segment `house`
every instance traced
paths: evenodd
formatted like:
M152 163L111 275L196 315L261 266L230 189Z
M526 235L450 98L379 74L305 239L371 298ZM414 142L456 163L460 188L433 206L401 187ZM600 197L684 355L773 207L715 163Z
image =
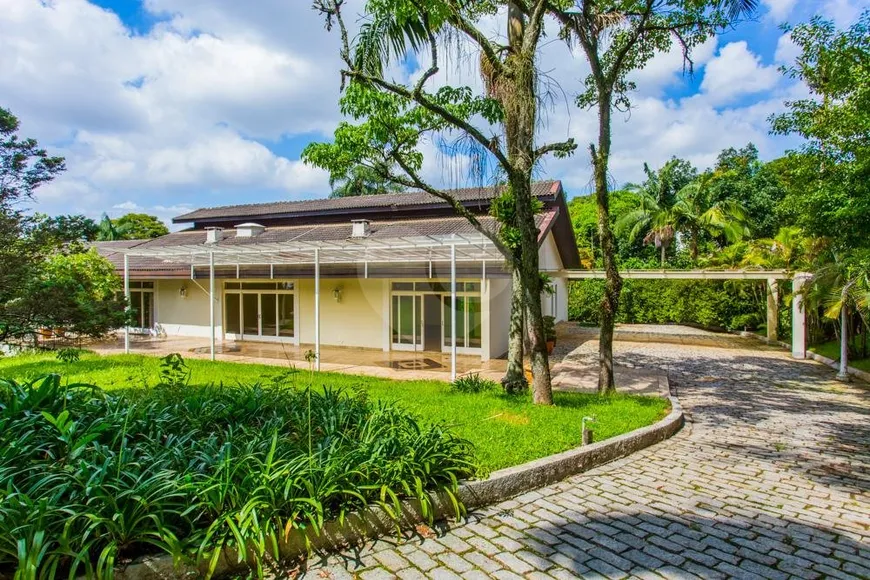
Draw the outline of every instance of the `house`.
M507 350L511 278L502 256L489 239L446 203L422 191L358 197L238 205L199 209L175 218L173 223L189 225L188 229L145 241L96 243L99 252L111 260L125 279L139 329L159 328L168 335L209 337L213 354L215 341L264 341L314 345L315 353L323 345L406 351L439 351L479 356L484 360L504 356ZM560 273L579 266L579 256L560 181L535 182L533 192L544 208L538 215L541 270L553 278L554 293L543 296L544 313L562 321L567 318L567 285ZM455 190L451 194L479 219L480 227L493 232L498 223L487 213L500 188L484 187Z

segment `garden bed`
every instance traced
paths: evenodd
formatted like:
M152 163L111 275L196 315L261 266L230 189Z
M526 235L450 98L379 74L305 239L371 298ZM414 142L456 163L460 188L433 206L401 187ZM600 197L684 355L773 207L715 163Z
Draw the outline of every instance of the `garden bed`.
M271 552L292 530L313 529L373 505L390 512L405 497L422 503L424 511L430 494L452 494L460 480L486 476L490 471L564 451L580 444L580 417L596 415L596 437L602 440L655 422L667 413L667 399L556 394L557 407L536 407L525 397L508 397L494 391L472 394L454 393L447 384L435 381L398 381L247 364L192 361L174 373L154 357L83 355L80 360L60 361L48 353L0 359L0 376L21 381L51 372L62 374L27 386L8 383L0 388L0 476L13 485L0 493L0 573L22 566L57 566L57 574L78 562L80 574L95 566L105 571L131 558L152 552L208 560L223 547L247 546L249 562ZM24 553L36 561L20 562L18 541L24 541ZM99 384L99 390L75 383Z

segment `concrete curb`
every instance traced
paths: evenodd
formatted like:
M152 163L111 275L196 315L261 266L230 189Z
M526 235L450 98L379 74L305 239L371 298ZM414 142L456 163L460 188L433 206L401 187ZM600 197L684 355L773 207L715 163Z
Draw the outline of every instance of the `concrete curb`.
M750 332L740 331L733 331L733 333L744 338L754 338L769 345L777 345L789 351L791 350L791 345L782 341L771 341L766 338ZM806 350L806 358L811 359L826 365L838 371L839 371L839 361L823 356L810 350ZM847 373L865 382L870 383L870 372L863 371L847 365Z
M461 483L456 495L466 508L476 508L500 502L525 492L550 485L568 477L625 457L669 438L678 432L685 424L685 416L677 397L672 393L668 397L672 409L665 418L652 425L590 445L579 447L517 466L493 472L488 479ZM327 522L320 534L296 529L279 547L282 559L291 559L307 555L310 550L334 550L353 545L363 540L394 533L399 529L410 529L427 520L418 500L402 502L398 521L393 520L383 508L376 506L348 516L343 524L333 521ZM115 578L119 580L157 580L171 578L196 577L203 575L208 567L202 562L198 565L186 564L176 569L171 557L163 555L143 558L115 571ZM432 498L432 512L436 520L457 516L452 501L445 493ZM243 567L234 551L224 550L215 571L216 576L227 574ZM671 392L666 376L663 381Z

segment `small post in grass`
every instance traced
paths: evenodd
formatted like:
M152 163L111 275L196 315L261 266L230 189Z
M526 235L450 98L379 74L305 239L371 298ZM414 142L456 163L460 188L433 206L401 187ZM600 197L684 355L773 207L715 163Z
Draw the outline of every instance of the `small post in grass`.
M591 444L593 441L593 436L594 432L590 429L587 428L586 423L588 422L592 423L596 422L595 416L591 417L583 417L581 422L582 442L583 446Z

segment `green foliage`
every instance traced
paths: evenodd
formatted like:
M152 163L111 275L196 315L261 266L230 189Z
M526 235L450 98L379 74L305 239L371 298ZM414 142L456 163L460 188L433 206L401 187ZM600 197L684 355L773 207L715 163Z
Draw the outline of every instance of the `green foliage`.
M169 231L165 224L155 216L142 213L129 213L112 221L116 233L120 233L123 237L115 239L149 239L167 235Z
M771 118L774 132L780 134L797 134L807 140L800 150L791 152L780 165L783 180L789 185L783 207L793 221L810 235L832 238L841 246L866 247L870 244L870 146L870 15L867 9L848 30L837 30L833 22L817 17L806 23L789 30L793 42L802 50L794 65L783 69L787 76L803 81L812 93L809 98L788 102L789 112Z
M74 348L63 348L58 351L56 356L57 360L67 364L72 363L79 362L82 353L82 349Z
M297 529L321 530L323 523L369 505L379 505L395 516L401 498L418 498L431 519L432 492L454 493L458 480L476 472L471 445L437 425L425 426L394 404L369 401L366 397L337 389L312 390L290 385L267 387L257 385L166 388L110 393L85 385L64 385L57 374L28 382L0 380L0 476L4 482L0 495L0 574L9 575L16 569L27 578L69 576L110 577L115 563L150 551L170 554L177 560L198 559L214 566L223 547L239 551L239 559L253 561L256 575L265 575L264 564L288 532ZM309 453L308 432L314 444Z
M172 353L160 359L160 368L159 370L160 384L168 387L177 389L187 386L190 380L191 375L191 371L181 355L177 353Z
M555 342L556 338L555 317L551 316L543 316L544 326L545 341L549 342Z
M497 382L480 377L479 373L473 373L457 377L451 384L451 388L457 392L466 393L479 393L498 390L499 386Z
M764 320L765 296L764 282L671 280L625 280L616 322L636 324L663 324L668 323L695 324L707 327L736 328L742 329L747 326L754 328ZM601 280L573 281L569 288L569 319L586 324L598 324L604 284Z
M389 174L389 168L373 168L360 165L352 167L348 172L330 175L330 185L332 189L330 197L335 198L388 193L397 193L403 191L403 187L392 182L384 176Z

